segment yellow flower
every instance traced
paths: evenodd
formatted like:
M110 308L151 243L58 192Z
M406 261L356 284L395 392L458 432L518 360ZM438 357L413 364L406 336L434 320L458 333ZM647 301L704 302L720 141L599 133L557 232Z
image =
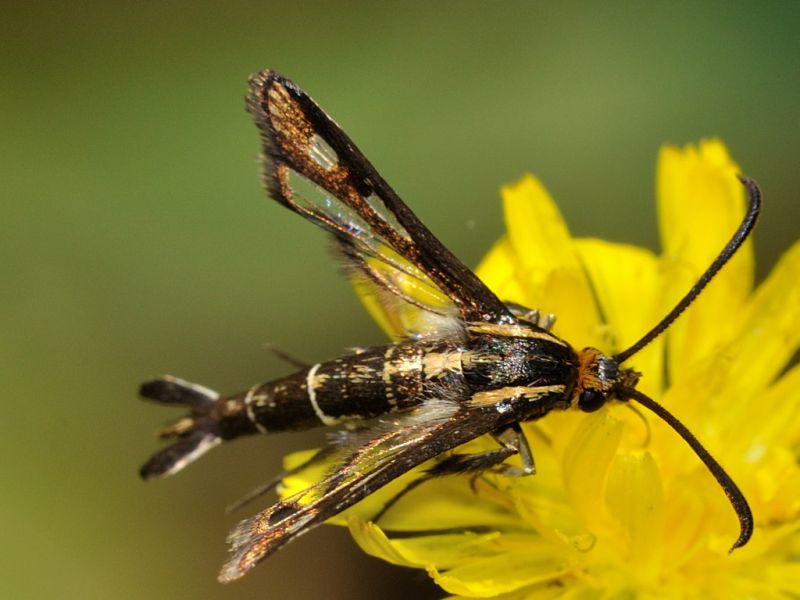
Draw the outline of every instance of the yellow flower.
M638 388L663 404L688 426L737 482L752 506L756 527L751 543L729 555L728 549L739 533L736 517L714 479L678 435L651 414L636 414L624 403L610 403L596 413L556 412L524 426L538 466L536 476L515 478L489 474L470 482L466 476L427 481L400 499L375 524L369 520L419 472L401 478L332 521L349 526L356 541L368 553L396 564L425 569L445 591L458 597L497 597L505 599L592 598L796 598L800 593L800 409L800 366L788 366L800 343L800 243L787 252L764 283L753 291L753 249L749 241L667 333L625 363L645 374ZM696 146L663 148L658 159L657 197L663 253L660 257L642 248L592 239L573 239L548 193L532 175L502 189L507 233L489 252L476 272L503 299L558 315L554 332L579 349L590 345L610 354L628 347L659 320L692 285L736 229L744 213L744 189L734 176L739 172L721 141L711 140ZM285 482L287 494L314 481L314 473L305 472ZM492 444L478 439L470 444L477 450ZM288 467L302 459L293 455Z

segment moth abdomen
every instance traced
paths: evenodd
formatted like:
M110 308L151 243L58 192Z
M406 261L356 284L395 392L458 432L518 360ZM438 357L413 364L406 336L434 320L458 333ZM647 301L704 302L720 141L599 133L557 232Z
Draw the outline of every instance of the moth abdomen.
M163 439L178 438L175 442L154 454L140 469L140 475L145 479L164 477L180 470L198 458L222 441L257 431L246 415L244 404L233 398L220 399L218 393L199 385L169 375L144 383L140 388L140 394L143 398L167 405L189 407L189 413L163 428L158 435Z
M461 377L460 352L446 341L424 344L417 342L405 342L366 350L330 361L319 363L284 378L256 386L244 395L244 401L253 424L264 432L298 430L321 426L331 426L347 421L366 419L415 407L423 402L425 388L433 382L444 382Z
M461 353L455 345L445 341L422 343L415 341L368 349L330 361L318 363L281 378L254 386L247 391L221 398L212 390L169 376L145 383L139 391L143 397L163 404L189 407L190 412L161 431L161 438L179 438L176 442L156 453L141 469L142 478L149 479L169 475L185 467L218 443L251 434L303 430L321 426L332 426L346 421L363 420L419 406L426 398L425 389L462 382Z

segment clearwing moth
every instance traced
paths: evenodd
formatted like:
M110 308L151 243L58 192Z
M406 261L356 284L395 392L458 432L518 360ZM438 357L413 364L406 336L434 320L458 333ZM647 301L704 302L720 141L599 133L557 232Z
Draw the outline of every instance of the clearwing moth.
M190 413L161 430L160 437L175 440L150 458L139 472L145 480L174 474L217 444L246 435L342 425L339 439L310 460L333 465L319 482L240 523L230 535L231 555L219 577L224 583L238 578L277 549L422 463L436 459L417 483L431 477L493 470L516 476L534 473L533 457L519 423L538 419L555 410L595 411L611 400L638 403L658 415L684 439L717 480L738 516L741 532L730 550L743 546L752 535L753 521L747 501L735 483L685 426L659 404L635 388L641 374L622 365L668 327L686 309L750 234L760 209L760 192L755 182L740 176L748 197L747 214L727 245L677 305L633 346L611 356L591 347L577 350L551 332L552 318L500 300L424 226L334 121L294 83L270 70L252 75L246 104L261 134L264 184L271 198L327 231L354 277L371 292L389 316L412 307L421 317L405 327L402 340L385 346L361 349L337 359L299 368L294 374L224 397L204 387L168 375L141 385L140 396L163 404L188 407ZM487 433L497 441L496 449L476 454L451 452L459 446ZM518 454L522 467L512 467L503 461Z

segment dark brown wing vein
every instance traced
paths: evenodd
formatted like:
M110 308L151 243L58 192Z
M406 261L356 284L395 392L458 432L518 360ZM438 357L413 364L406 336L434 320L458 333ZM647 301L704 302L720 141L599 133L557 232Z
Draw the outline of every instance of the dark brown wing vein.
M390 247L403 259L423 272L457 308L463 320L509 323L516 321L503 303L426 228L383 179L350 139L306 94L290 81L271 71L265 71L251 76L247 105L261 132L266 160L265 181L272 197L289 208L334 234L342 243L351 245L354 250L392 265L398 262L382 249L382 244ZM291 178L292 172L332 195L319 204L303 203Z
M241 577L259 562L287 543L361 500L411 469L440 454L503 426L505 417L493 407L469 408L462 407L442 419L425 419L384 432L366 442L342 460L337 468L319 483L239 524L229 536L232 556L222 569L219 578L224 583Z

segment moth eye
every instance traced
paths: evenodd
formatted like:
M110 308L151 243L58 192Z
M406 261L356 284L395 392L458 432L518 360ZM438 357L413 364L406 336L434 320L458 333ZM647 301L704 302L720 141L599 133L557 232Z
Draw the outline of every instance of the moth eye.
M605 395L601 392L591 389L587 389L582 391L579 397L578 404L579 409L584 412L594 412L602 407L606 400Z

